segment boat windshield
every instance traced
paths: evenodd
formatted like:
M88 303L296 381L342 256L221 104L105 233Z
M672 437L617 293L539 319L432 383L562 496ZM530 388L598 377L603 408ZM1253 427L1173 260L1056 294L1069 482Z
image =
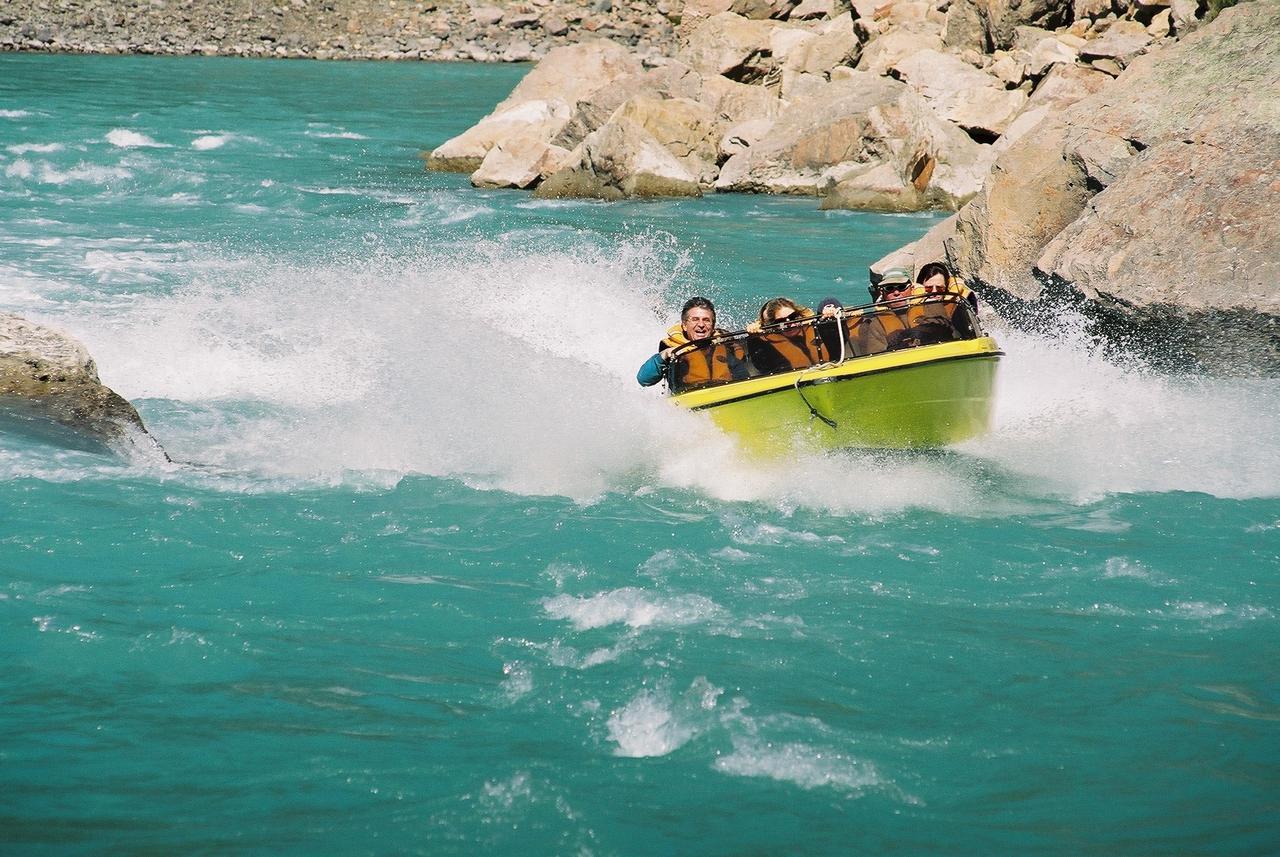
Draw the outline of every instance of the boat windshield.
M975 314L965 298L951 293L912 295L893 301L842 309L835 316L814 316L764 327L758 334L739 331L685 344L674 352L667 370L668 387L674 393L759 377L781 374L821 365L831 365L896 350L978 338L983 335Z

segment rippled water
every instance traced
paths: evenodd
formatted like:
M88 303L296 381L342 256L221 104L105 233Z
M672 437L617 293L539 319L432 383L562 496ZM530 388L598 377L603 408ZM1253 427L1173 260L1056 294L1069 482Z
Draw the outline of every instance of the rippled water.
M1278 841L1280 383L1171 377L1101 355L1069 316L1055 339L996 329L1006 355L993 434L949 451L918 455L849 453L764 464L748 460L699 416L677 411L632 377L687 294L708 293L738 323L772 295L859 297L869 262L922 232L935 217L818 212L812 201L750 197L604 205L471 190L464 177L423 173L417 155L483 116L524 71L509 67L0 55L0 306L76 334L179 464L118 460L0 436L0 845L15 852L535 853L539 854L1270 853Z

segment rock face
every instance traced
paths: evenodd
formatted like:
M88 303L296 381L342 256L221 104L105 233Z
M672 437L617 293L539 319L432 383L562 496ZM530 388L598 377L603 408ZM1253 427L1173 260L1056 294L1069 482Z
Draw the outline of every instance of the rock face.
M583 197L613 200L628 197L701 196L701 191L696 177L641 125L632 119L621 116L611 120L584 140L570 157L568 167L552 175L536 189L535 195L544 198Z
M1280 101L1272 95L1280 90L1280 1L1256 0L1225 11L1213 22L1164 50L1137 58L1114 83L1035 127L999 157L984 191L959 214L956 236L949 243L949 258L962 277L1021 301L1034 301L1050 290L1083 298L1101 312L1126 321L1146 319L1155 325L1173 325L1175 315L1194 328L1200 316L1243 311L1266 317L1250 325L1272 338L1280 327L1280 159ZM1274 338L1264 347L1279 366Z
M84 346L70 336L10 314L0 314L0 429L33 435L72 447L121 452L144 451L164 456L131 404L100 382L95 365Z
M427 162L430 168L444 171L471 172L479 169L486 156L499 142L515 137L549 143L570 123L577 103L620 78L637 75L642 69L641 63L621 46L606 40L594 39L580 44L556 49L518 84L516 89L487 116L466 132L447 141L431 152Z

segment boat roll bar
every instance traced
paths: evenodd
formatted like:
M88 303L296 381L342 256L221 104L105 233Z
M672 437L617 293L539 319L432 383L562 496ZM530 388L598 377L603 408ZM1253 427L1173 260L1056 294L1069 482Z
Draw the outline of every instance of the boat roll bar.
M682 345L673 351L666 370L667 387L674 393L821 366L834 365L890 351L979 338L984 335L972 305L962 296L948 292L914 294L890 301L840 309L833 315L805 317L764 326L757 334L741 330Z

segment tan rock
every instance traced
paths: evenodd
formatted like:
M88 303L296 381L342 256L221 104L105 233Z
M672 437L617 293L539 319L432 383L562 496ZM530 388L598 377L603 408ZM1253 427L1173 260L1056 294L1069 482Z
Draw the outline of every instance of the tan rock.
M750 20L730 13L722 13L700 21L687 36L676 58L703 75L723 75L737 81L747 83L759 81L778 68L771 50L771 38L775 29L795 26L775 21Z
M1102 36L1087 43L1080 48L1080 57L1086 60L1110 59L1125 67L1152 42L1152 36L1147 32L1145 27L1136 21L1118 20L1112 24Z
M1026 103L1027 95L1017 90L1009 90L995 77L979 70L950 55L930 50L923 50L903 59L892 67L893 73L922 95L939 116L970 132L976 132L993 139L1003 132Z
M573 116L574 107L579 100L625 76L643 72L640 62L623 47L607 40L591 40L572 45L553 49L491 113L470 129L446 142L432 151L427 164L430 169L447 171L474 172L494 145L502 140L518 136L534 136L549 142L563 130Z
M1077 20L1085 20L1102 18L1113 10L1111 0L1073 0L1073 17Z
M1195 26L1199 12L1199 0L1172 0L1170 7L1171 17L1171 25L1175 34L1181 36Z
M910 22L926 21L932 4L918 0L895 0L890 8L888 19L894 26Z
M702 185L709 187L716 176L720 141L724 128L710 108L696 101L681 98L663 99L646 96L638 96L623 104L609 121L624 120L644 130L682 164L687 171Z
M956 51L971 49L982 53L986 48L986 34L978 7L970 0L952 0L947 9L942 35L942 41L946 47Z
M1110 82L1111 77L1088 66L1059 64L1052 67L1033 92L1027 104L992 147L993 154L997 157L1046 118L1062 112L1075 103L1100 91Z
M472 186L490 188L529 188L564 166L570 153L564 148L550 144L535 134L513 136L500 141L490 149L479 168L470 176Z
M1008 51L997 51L989 69L989 73L1008 86L1018 86L1027 75L1028 63L1014 58Z
M508 138L533 136L549 141L563 129L571 117L569 105L559 99L534 99L496 110L466 132L445 142L430 153L427 162L428 169L453 172L473 172L479 168L485 157L494 146Z
M1172 14L1169 8L1164 8L1153 17L1150 23L1146 28L1147 33L1157 39L1173 34Z
M1046 38L1052 38L1057 34L1044 28L1025 25L1020 25L1014 28L1014 38L1011 50L1023 50L1029 52L1033 50L1037 44Z
M632 98L641 95L699 100L705 97L714 100L719 96L704 93L704 78L682 63L673 60L659 67L636 74L625 75L577 100L571 119L551 142L570 150L576 147L586 135L600 127L623 103ZM728 84L740 86L722 78L717 78Z
M1050 36L1038 41L1030 52L1030 59L1027 67L1029 76L1037 79L1041 77L1052 67L1057 64L1073 65L1077 61L1079 54L1078 50L1072 48L1056 37Z
M1114 60L1110 59L1095 59L1090 63L1091 67L1114 78L1119 76L1124 70L1122 65Z
M1017 27L1027 25L1053 30L1068 25L1074 18L1071 0L974 0L982 15L988 43L995 49L1008 49L1013 47Z
M1160 307L1194 312L1243 309L1280 317L1280 258L1274 251L1280 244L1280 117L1274 101L1257 95L1272 89L1280 69L1274 34L1280 29L1280 3L1255 1L1230 8L1177 43L1136 59L1115 82L1045 121L1001 155L984 191L961 212L952 249L960 273L1027 300L1039 297L1044 280L1056 281L1114 312L1167 319ZM1280 361L1273 341L1262 350Z
M902 176L892 163L880 162L865 167L845 176L825 189L820 209L843 209L894 212L905 212L918 211L929 207L925 194Z
M1172 141L1161 143L1136 155L1127 170L1095 197L1076 219L1050 241L1035 263L1038 270L1075 285L1089 299L1140 306L1171 305L1194 311L1247 308L1280 317L1280 260L1274 249L1280 246L1280 208L1275 201L1280 192L1279 152L1237 151L1231 169L1223 173L1220 154L1211 147Z
M625 118L619 117L611 120L587 137L569 157L569 165L548 177L534 191L535 196L542 198L584 197L611 200L634 197L701 196L698 180L674 156L642 127Z
M783 109L783 104L774 91L763 86L739 83L720 76L712 76L705 80L698 99L715 113L726 125L752 118L773 118Z
M482 26L488 26L496 24L502 20L505 13L503 9L499 7L490 5L473 7L472 12L472 19L478 24Z
M734 0L728 11L749 19L761 20L775 18L785 18L796 4L797 0Z
M788 17L789 20L807 20L829 18L835 17L836 13L834 0L804 0L792 9Z
M722 137L718 147L719 154L725 159L744 152L768 135L774 123L773 119L750 119L735 124L728 129Z
M772 43L775 55L781 63L782 81L781 96L789 99L796 96L797 76L814 75L824 80L831 69L856 62L859 56L861 45L853 31L852 20L847 12L825 25L820 32L816 33L799 30L775 31Z
M836 186L845 181L859 189L892 187L887 170L871 171L887 163L898 177L898 189L912 184L919 195L899 195L917 207L955 207L976 192L988 166L982 159L988 147L979 146L959 129L937 118L921 98L902 83L865 72L852 72L847 78L826 83L818 90L794 101L779 115L767 133L746 150L733 155L722 167L716 189L760 192L837 195L834 205L852 197L840 197Z
M923 50L943 51L940 27L929 22L917 22L892 29L862 47L862 55L856 66L858 70L880 75L888 74L890 68L900 61Z
M850 0L848 5L855 19L864 19L868 20L877 18L877 13L883 11L887 16L888 5L885 0Z

